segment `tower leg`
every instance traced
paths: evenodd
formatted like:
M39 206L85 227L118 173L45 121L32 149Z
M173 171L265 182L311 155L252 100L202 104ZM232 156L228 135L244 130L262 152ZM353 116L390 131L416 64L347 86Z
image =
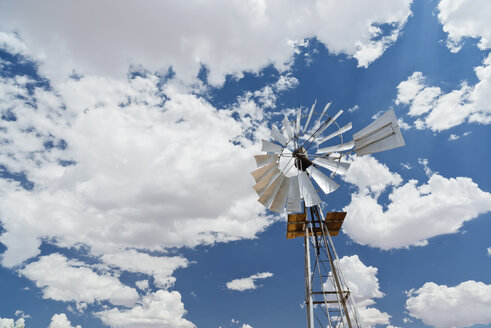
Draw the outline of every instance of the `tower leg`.
M340 282L337 270L330 250L324 235L324 241L326 244L326 248L330 264L331 270L331 271L333 275L337 290L338 296L342 305L344 312L346 321L349 328L352 328L351 320L350 317L346 303L346 300L343 294L343 289L340 283ZM333 247L333 243L329 246Z
M311 275L312 277L311 268L310 253L309 238L308 236L309 234L307 229L304 237L305 253L305 272L306 294L306 304L307 312L308 328L314 328L314 320L312 292Z

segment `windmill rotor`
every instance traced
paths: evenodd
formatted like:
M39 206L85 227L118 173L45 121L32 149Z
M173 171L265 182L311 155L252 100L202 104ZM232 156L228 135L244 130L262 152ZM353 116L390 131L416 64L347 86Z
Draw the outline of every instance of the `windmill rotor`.
M301 200L308 207L316 206L322 202L318 192L328 194L335 191L340 185L332 179L337 175L345 174L350 167L350 163L342 160L353 151L360 156L403 146L404 142L393 109L387 112L363 129L353 135L353 140L347 142L343 135L352 129L351 121L341 126L338 121L344 110L338 110L332 117L326 113L332 103L328 103L320 113L315 112L316 101L307 115L301 115L301 109L298 109L294 120L290 121L287 116L283 117L281 130L272 123L271 132L271 140L262 140L262 149L266 154L255 156L257 169L251 173L255 179L256 183L253 187L259 197L258 201L272 211L282 213L285 209L289 213L301 211ZM335 138L341 142L332 144ZM318 116L317 120L313 123L314 116Z
M252 174L256 182L254 189L259 197L259 202L272 211L281 212L286 208L287 212L291 213L300 211L302 198L308 207L317 205L322 202L317 192L321 190L326 194L335 191L339 186L332 178L337 174L344 174L349 167L349 163L341 161L342 156L335 156L333 151L324 151L319 145L335 137L339 137L343 146L343 138L342 134L351 128L351 122L341 128L335 120L342 114L342 110L332 117L325 113L331 104L329 102L321 113L315 113L315 102L307 115L301 115L300 108L296 114L296 119L291 123L286 116L283 118L281 130L272 124L271 133L272 140L262 140L262 150L268 154L255 156L257 168ZM335 131L319 140L323 133L330 127L335 127ZM313 117L319 115L312 128L309 129ZM311 177L315 182L319 188L314 187ZM302 119L306 119L302 126Z

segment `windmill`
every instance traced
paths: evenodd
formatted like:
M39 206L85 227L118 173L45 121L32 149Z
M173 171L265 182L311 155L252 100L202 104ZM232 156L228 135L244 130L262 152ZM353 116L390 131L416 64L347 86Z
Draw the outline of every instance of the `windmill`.
M361 156L404 146L404 141L393 110L389 110L362 130L354 134L352 140L348 141L342 135L353 128L351 122L341 126L337 121L344 111L340 110L333 116L326 113L332 103L328 103L320 113L315 112L315 102L307 115L301 115L301 109L297 110L295 121L291 121L285 116L282 122L282 130L272 124L271 133L272 141L262 140L262 150L267 154L255 155L257 169L251 173L257 183L253 187L259 196L258 201L272 211L279 213L288 212L287 238L304 237L306 302L308 327L360 327L356 306L340 267L340 262L331 237L337 236L347 212L329 212L324 215L321 207L322 201L317 191L329 194L340 186L334 179L336 175L345 174L351 163L342 160L354 151L357 156ZM339 143L328 145L337 139Z

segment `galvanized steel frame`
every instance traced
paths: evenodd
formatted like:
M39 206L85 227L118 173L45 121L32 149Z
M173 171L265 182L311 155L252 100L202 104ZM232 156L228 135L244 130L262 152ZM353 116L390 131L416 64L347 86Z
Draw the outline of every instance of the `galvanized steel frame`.
M304 238L305 258L305 274L307 318L308 328L322 327L339 328L361 328L356 307L347 285L339 265L339 259L330 235L326 227L323 222L323 216L320 206L309 207L308 215L310 218L305 223L305 234ZM314 234L314 229L319 226L322 232L321 235Z

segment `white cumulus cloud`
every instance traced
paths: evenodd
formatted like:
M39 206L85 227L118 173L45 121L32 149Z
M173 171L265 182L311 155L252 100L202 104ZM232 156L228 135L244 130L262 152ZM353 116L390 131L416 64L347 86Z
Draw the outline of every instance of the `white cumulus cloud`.
M412 180L400 185L394 184L390 187L388 196L389 202L386 207L378 202L379 194L368 192L365 180L361 179L358 185L359 191L352 194L351 203L343 209L348 213L342 230L358 243L384 249L408 247L412 245L426 245L429 238L443 234L455 233L459 230L463 223L491 210L491 194L481 190L477 184L467 177L446 178L433 172L426 183L420 184L417 180ZM365 157L355 158L354 163L360 161L360 172L369 172L373 182L379 180L375 179L379 173L387 188L391 180L385 177L390 177L387 167L371 164ZM380 191L385 186L381 185L376 188Z
M465 80L461 83L460 87L445 93L439 87L431 86L426 83L425 78L421 72L414 72L406 81L402 81L398 86L398 93L396 104L409 105L409 116L418 117L415 123L416 128L421 129L427 128L436 131L446 130L465 122L487 124L491 124L491 54L488 54L480 66L473 68L479 81L474 85L469 85ZM438 18L443 26L443 30L448 33L447 45L452 52L457 52L461 49L463 40L467 38L479 38L478 47L482 50L491 49L491 21L489 13L491 9L491 3L486 0L441 0L438 6Z
M339 260L339 265L346 283L356 304L360 322L363 327L371 328L379 324L389 324L390 315L381 311L374 307L375 299L385 296L380 290L379 283L377 276L378 271L377 267L367 266L361 261L357 255L352 256L345 256ZM331 282L329 279L325 287L329 290L334 290Z
M469 38L475 38L479 39L478 47L482 50L491 48L491 22L489 14L491 11L491 3L486 0L441 0L438 5L438 18L443 27L443 29L448 35L447 45L452 52L457 52L461 49L464 39Z
M149 294L143 297L139 303L130 309L123 309L115 308L98 312L95 314L101 319L103 323L112 327L134 327L151 328L155 327L182 328L192 328L196 326L190 322L183 318L186 312L179 293L175 291L170 292L163 290L158 290L157 292Z
M363 193L368 193L370 192L378 195L389 186L397 186L403 181L399 174L391 172L387 166L379 162L373 156L364 156L362 157L350 157L351 166L350 166L348 174L344 175L343 180L349 183L356 185L359 190Z
M139 296L135 289L129 287L122 284L116 277L106 274L99 274L88 268L83 266L84 264L77 261L69 260L61 254L54 253L49 255L40 257L38 261L30 263L23 268L20 273L34 282L44 292L42 297L60 301L71 301L92 303L96 301L100 301L107 300L113 304L131 306L138 300Z
M8 318L1 318L0 316L0 328L24 328L25 326L25 322L24 318L17 319L15 322L14 319Z
M76 302L77 311L82 312L90 305L106 300L114 305L131 306L131 310L118 308L100 312L100 319L110 322L143 316L157 306L161 310L154 325L193 326L181 317L185 312L182 302L176 307L174 303L181 295L177 292L147 296L134 306L139 297L137 290L121 283L115 274L97 272L82 262L70 260L59 254L52 254L35 259L42 241L61 247L86 247L87 255L102 261L98 268L144 274L152 277L156 287L166 289L174 283L173 270L187 267L188 261L180 256L157 256L148 254L162 254L170 247L194 246L255 237L277 218L267 215L250 190L254 182L249 173L256 168L252 154L258 150L257 139L266 135L262 109L252 99L241 98L231 108L217 109L197 94L191 94L174 80L162 86L159 77L150 74L121 80L91 75L65 81L48 90L27 76L0 77L0 111L16 118L0 121L0 162L10 173L22 173L32 185L26 188L13 180L0 178L0 216L3 228L0 240L7 248L1 256L2 266L19 268L28 259L34 260L18 271L34 282L42 291L43 297L68 302ZM297 85L294 77L283 75L271 90L278 92ZM136 286L148 291L148 284L140 282Z
M52 316L50 324L47 328L81 328L81 326L80 325L74 326L72 326L65 313L60 313L62 314L56 314Z
M103 262L126 271L144 273L153 276L157 287L166 289L174 285L175 279L172 275L177 268L184 268L188 266L188 261L184 258L179 256L169 257L161 257L153 256L133 250L129 250L116 253L112 253L104 254L101 258ZM147 282L147 289L148 287L148 280Z
M273 273L268 272L264 272L262 273L258 273L254 275L244 278L235 279L231 281L226 283L227 288L231 290L243 291L248 290L255 289L259 287L256 283L257 280L262 279L268 278L273 276Z
M423 321L426 325L430 325L436 327L466 327L478 324L487 324L491 323L491 290L491 286L480 282L470 280L461 283L454 287L449 287L445 285L439 285L432 282L427 282L420 288L409 293L409 297L406 303L406 307L410 315Z
M138 280L140 281L136 281L135 284L137 287L139 289L144 291L149 289L149 281L147 280Z
M344 53L357 59L359 66L367 66L383 54L384 50L397 39L411 12L410 8L411 0L396 1L376 0L369 3L354 0L322 1L264 1L260 0L238 1L215 0L203 2L195 0L184 2L153 1L143 4L138 0L126 1L123 6L113 1L103 3L93 0L66 4L59 0L52 0L41 3L25 1L3 2L0 6L0 18L3 28L8 32L15 31L29 47L31 56L42 61L41 69L60 82L74 70L84 74L100 74L106 76L124 76L130 65L147 69L165 71L170 67L184 80L193 81L203 64L209 69L209 81L214 84L222 83L226 74L240 75L245 71L256 72L271 63L281 70L287 67L295 51L295 44L302 43L305 38L317 37L334 54ZM22 52L23 48L11 33L0 35L0 44ZM380 26L385 24L389 29L388 34L383 34Z
M34 185L33 190L26 190L13 181L2 179L0 193L3 200L0 210L4 231L0 239L8 248L2 255L2 265L13 266L38 254L41 238L48 237L60 246L66 247L81 243L88 245L94 254L115 253L127 248L162 250L166 247L194 246L254 237L273 222L250 191L254 181L249 174L255 167L252 154L259 149L257 144L245 136L263 135L266 130L258 120L262 119L262 111L251 101L230 109L218 110L198 96L180 92L177 86L167 85L162 89L157 78L153 75L121 81L92 77L66 81L56 92L35 87L31 96L27 91L29 80L22 77L1 79L4 103L9 105L8 110L16 117L15 121L0 120L1 151L0 162L11 172L23 172ZM56 146L47 149L46 143Z

